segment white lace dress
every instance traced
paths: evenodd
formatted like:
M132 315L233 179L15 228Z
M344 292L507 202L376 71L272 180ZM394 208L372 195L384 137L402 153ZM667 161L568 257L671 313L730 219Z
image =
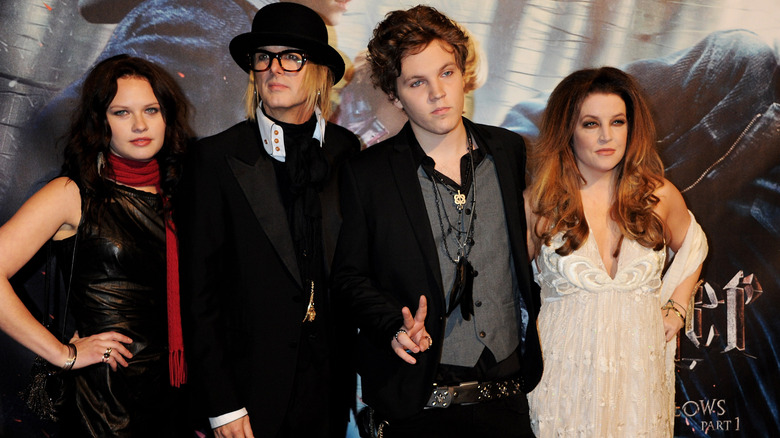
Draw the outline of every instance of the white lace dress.
M623 240L615 277L611 278L605 269L594 239L588 239L579 249L564 258L554 252L563 243L560 235L553 239L552 246L542 248L535 265L535 280L540 284L543 302L538 320L540 337L544 360L544 372L540 384L528 395L532 427L538 437L656 437L669 436L673 413L668 406L673 400L673 387L666 384L665 341L660 308L661 276L665 260L665 251L654 251L628 239Z
M558 235L550 247L543 247L534 265L535 279L540 284L543 302L538 320L540 337L544 358L544 372L540 384L528 395L532 427L538 437L671 437L673 432L675 375L674 368L675 341L665 343L660 308L680 283L698 269L708 253L707 238L691 213L691 221L684 240L676 255L670 252L672 260L661 278L666 253L645 248L634 241L623 240L615 279L607 274L594 241L590 239L569 256L561 257L553 251L563 243Z

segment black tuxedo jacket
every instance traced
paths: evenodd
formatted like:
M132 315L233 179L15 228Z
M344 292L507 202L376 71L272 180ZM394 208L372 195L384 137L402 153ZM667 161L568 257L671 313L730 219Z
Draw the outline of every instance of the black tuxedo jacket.
M343 224L334 261L334 292L339 300L343 300L359 329L356 363L362 380L363 397L368 404L390 419L406 418L420 411L429 397L443 345L446 307L437 251L418 178L411 147L416 140L408 122L399 134L362 152L348 162L342 170L341 196ZM520 136L504 129L475 124L463 119L478 145L494 157L517 277L530 317L522 359L524 391L532 390L541 378L542 364L536 325L540 296L533 284L526 243L526 230L523 199L525 158L524 142ZM420 295L425 295L428 303L426 327L435 342L430 350L417 355L417 364L411 366L397 357L390 347L393 336L402 325L401 307L408 306L414 315Z
M244 121L219 134L201 140L194 145L185 167L178 212L181 255L182 308L188 317L185 321L186 355L192 381L199 391L207 416L214 417L246 407L256 436L275 436L288 406L297 363L302 324L309 298L309 286L303 288L286 213L279 192L271 157L263 149L256 122ZM331 165L331 173L321 192L323 251L327 275L329 271L341 222L338 197L338 170L347 157L360 149L358 138L340 126L328 124L325 131L324 151ZM330 303L316 303L317 318L328 320ZM344 416L348 415L347 406L354 396L344 398Z

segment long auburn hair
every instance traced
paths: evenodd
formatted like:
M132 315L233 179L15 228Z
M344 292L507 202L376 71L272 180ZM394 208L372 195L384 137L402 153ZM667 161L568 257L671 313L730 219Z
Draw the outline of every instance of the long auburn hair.
M122 54L107 59L97 64L84 80L77 107L72 117L70 127L65 137L64 162L61 173L76 182L85 200L91 200L84 205L100 205L109 199L111 186L108 182L113 171L108 160L104 160L105 168L98 172L98 156L101 152L105 158L110 152L111 130L107 120L107 109L117 93L117 80L121 78L142 78L148 81L160 105L162 115L166 125L164 142L162 147L155 157L160 167L162 195L171 200L181 176L181 163L188 141L193 137L187 121L189 105L183 93L173 78L159 66L143 59ZM92 212L89 207L85 213L89 219Z
M579 248L586 241L589 231L579 191L585 180L577 166L572 147L573 137L582 104L586 97L593 93L616 94L625 102L628 122L628 135L625 155L615 169L614 187L615 199L610 208L610 216L618 225L623 236L635 240L643 246L657 250L664 246L664 224L653 210L660 200L653 192L663 184L664 172L663 165L655 146L655 129L649 109L637 83L630 75L616 68L604 67L576 71L561 81L551 94L542 119L539 139L528 156L532 175L530 206L538 219L534 232L544 245L550 245L552 237L562 231L564 239L563 245L555 251L564 256Z

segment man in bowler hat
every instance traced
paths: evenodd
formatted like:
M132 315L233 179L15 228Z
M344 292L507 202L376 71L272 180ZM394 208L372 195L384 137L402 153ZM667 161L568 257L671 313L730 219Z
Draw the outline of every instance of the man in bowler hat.
M230 42L230 56L249 75L244 107L248 118L223 132L196 142L183 179L181 214L182 289L184 303L191 313L186 325L191 375L203 401L211 428L217 437L344 436L354 390L345 367L335 362L340 356L332 353L332 344L349 336L337 331L328 289L330 267L341 222L336 183L342 161L359 150L359 139L349 131L326 121L330 111L329 90L344 74L344 63L334 48L328 45L325 23L314 11L297 3L274 3L258 10L251 31L237 36Z

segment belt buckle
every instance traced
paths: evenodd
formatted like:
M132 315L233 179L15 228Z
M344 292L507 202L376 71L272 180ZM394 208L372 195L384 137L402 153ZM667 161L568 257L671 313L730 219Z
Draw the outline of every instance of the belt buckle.
M426 404L426 407L437 408L446 408L450 406L453 397L452 392L449 387L435 387L431 394L430 398Z
M482 401L480 397L474 398L474 391L480 392L482 385L477 381L461 382L459 385L453 388L453 396L456 400L456 404L470 405Z

